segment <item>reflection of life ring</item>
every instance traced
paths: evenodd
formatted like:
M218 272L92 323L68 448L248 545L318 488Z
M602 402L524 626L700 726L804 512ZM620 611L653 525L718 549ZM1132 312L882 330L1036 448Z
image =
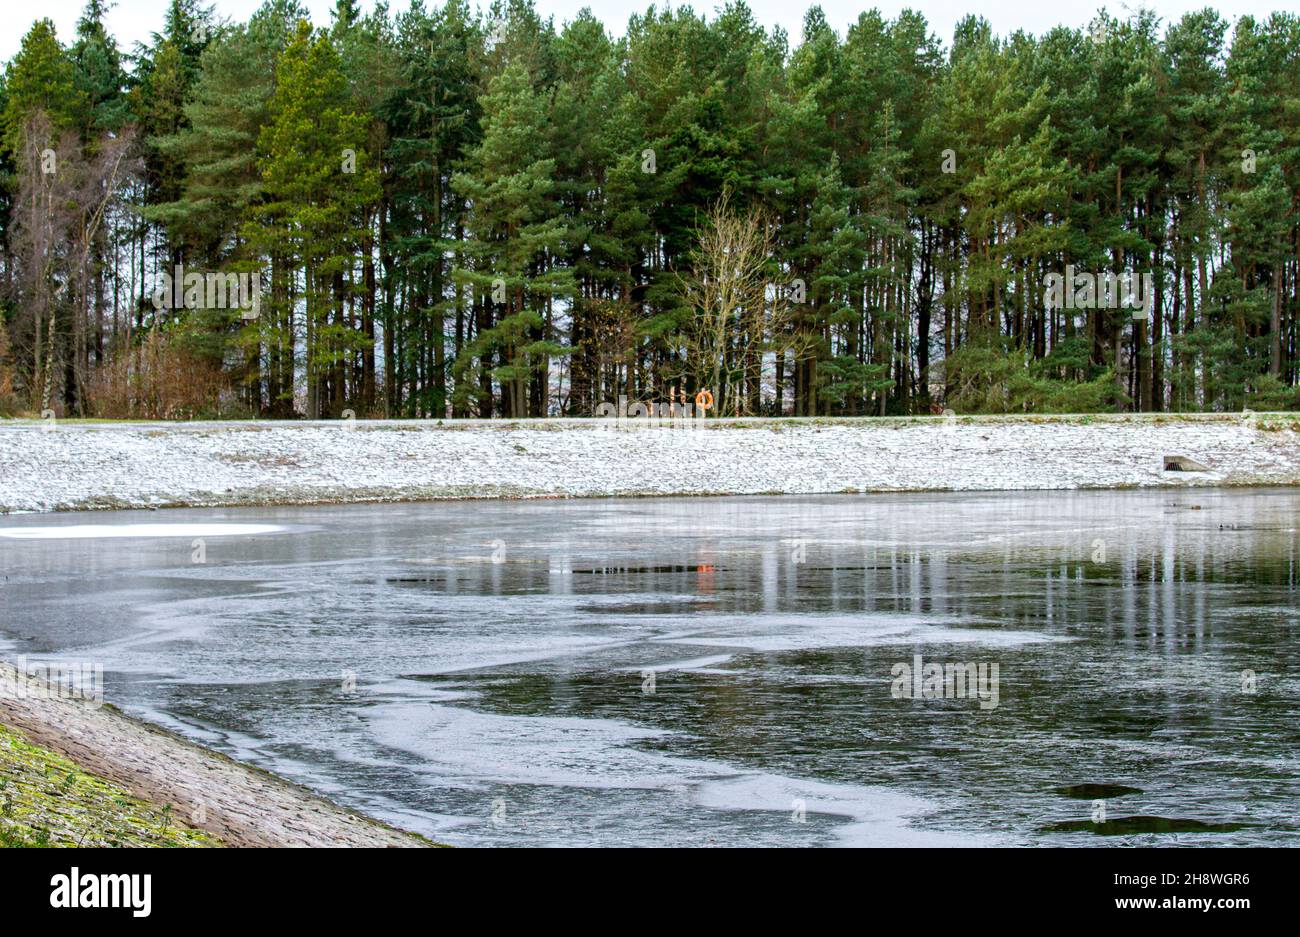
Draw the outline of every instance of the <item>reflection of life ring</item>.
M707 390L702 390L696 394L695 399L696 404L703 410L711 409L714 405L715 399L713 394Z

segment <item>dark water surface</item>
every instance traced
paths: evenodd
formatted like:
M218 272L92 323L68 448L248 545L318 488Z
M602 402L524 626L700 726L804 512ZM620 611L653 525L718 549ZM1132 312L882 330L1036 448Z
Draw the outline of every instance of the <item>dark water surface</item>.
M109 701L399 824L459 845L1199 844L1297 844L1300 495L1286 490L1179 491L449 503L0 517L0 655L103 663ZM924 663L985 665L985 697L896 699L895 669L920 655ZM259 524L278 529L189 529L190 525Z

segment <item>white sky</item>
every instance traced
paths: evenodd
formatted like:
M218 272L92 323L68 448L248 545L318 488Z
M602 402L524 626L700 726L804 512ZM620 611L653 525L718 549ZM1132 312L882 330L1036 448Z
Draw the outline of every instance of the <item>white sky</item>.
M921 11L944 43L950 38L954 24L967 13L977 13L990 21L997 33L1006 35L1018 28L1039 34L1057 25L1083 26L1103 1L1058 5L1038 0L848 0L823 0L821 5L833 27L841 31L863 10L876 6L890 19L906 6ZM14 0L5 0L0 6L0 58L6 61L18 50L21 38L35 18L48 17L54 21L61 41L68 43L85 0L46 0L33 6ZM1300 12L1300 0L1112 0L1106 5L1114 16L1144 4L1169 21L1190 10L1212 6L1230 21L1247 12L1260 18L1273 10ZM122 48L128 49L160 27L168 0L119 0L106 19ZM614 33L621 34L630 13L646 9L650 0L536 0L537 9L561 22L572 18L583 6L590 6ZM812 4L803 0L748 0L757 20L766 26L783 25L797 43L804 11ZM261 4L260 0L208 0L222 17L243 21ZM304 0L318 25L328 23L334 0ZM698 10L715 8L718 0L698 0L692 5ZM391 9L405 8L410 0L390 0ZM372 9L374 0L363 0L363 9ZM425 0L428 7L440 5L438 0Z

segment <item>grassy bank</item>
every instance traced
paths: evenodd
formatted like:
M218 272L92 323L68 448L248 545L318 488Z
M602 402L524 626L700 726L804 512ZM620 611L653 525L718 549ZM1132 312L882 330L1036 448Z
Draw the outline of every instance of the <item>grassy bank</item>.
M120 786L85 771L66 758L30 743L21 733L0 724L0 847L209 847L222 845L212 834L189 827L167 806L159 807L132 796Z
M0 828L6 845L301 847L429 847L435 843L334 803L301 786L197 744L163 728L121 712L110 704L94 705L51 693L49 685L0 661Z

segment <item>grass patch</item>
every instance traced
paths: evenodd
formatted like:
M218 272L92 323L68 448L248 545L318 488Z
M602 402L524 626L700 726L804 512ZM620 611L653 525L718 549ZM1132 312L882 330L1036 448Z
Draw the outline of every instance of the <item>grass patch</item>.
M1300 432L1300 421L1289 418L1285 415L1275 415L1270 414L1256 416L1253 421L1256 429L1266 432L1279 432L1287 430L1294 432Z
M0 724L0 847L209 847L222 845L213 835L190 827L176 818L170 806L161 808L134 797L114 783L86 773L66 758L32 744L11 728Z

